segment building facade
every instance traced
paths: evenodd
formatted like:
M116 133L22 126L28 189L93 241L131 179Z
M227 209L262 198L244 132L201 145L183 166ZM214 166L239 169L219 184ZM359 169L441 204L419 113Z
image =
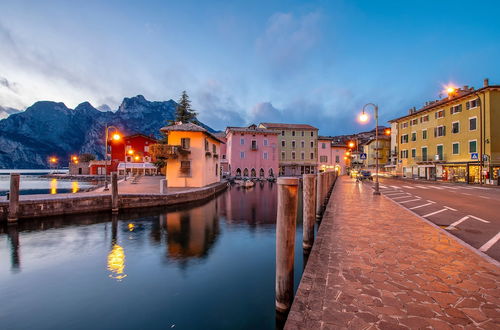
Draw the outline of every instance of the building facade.
M219 162L221 140L203 128L192 123L179 123L161 128L161 131L167 135L168 140L168 144L160 145L163 149L163 153L167 157L166 166L166 176L169 187L202 187L220 181L220 171Z
M368 169L376 169L377 159L378 157L379 171L385 171L385 166L390 163L390 147L391 141L390 136L382 135L378 137L378 141L375 139L371 139L363 145L363 151L366 155L366 160L364 160L364 167Z
M346 173L348 158L346 152L348 148L346 144L340 143L336 143L333 137L318 136L318 171L329 171L334 170L339 174L337 175L342 175Z
M258 127L278 131L279 164L279 175L292 176L297 176L309 173L317 173L318 169L317 157L318 153L317 141L318 137L318 129L312 126L304 124L261 123Z
M229 127L226 129L228 170L229 176L234 177L267 178L267 179L274 178L278 175L279 167L278 131L251 125L248 127Z
M490 86L485 78L484 86L476 90L467 86L452 91L447 98L441 100L428 102L424 107L418 110L414 108L410 110L408 115L389 121L397 126L396 147L398 152L397 171L405 177L409 177L460 182L478 183L481 175L484 182L497 183L500 164L500 86Z

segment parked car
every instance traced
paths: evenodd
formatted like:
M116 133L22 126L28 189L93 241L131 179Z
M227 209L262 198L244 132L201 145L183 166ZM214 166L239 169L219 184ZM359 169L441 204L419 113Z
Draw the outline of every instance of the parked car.
M361 180L365 180L365 179L369 180L373 180L373 178L371 172L366 170L362 170L359 175Z

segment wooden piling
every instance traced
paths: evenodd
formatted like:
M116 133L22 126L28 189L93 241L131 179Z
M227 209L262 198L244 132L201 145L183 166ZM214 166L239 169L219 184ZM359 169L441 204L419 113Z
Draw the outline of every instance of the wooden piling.
M118 177L117 172L113 172L111 175L111 185L112 199L111 197L112 205L112 212L114 213L118 212L119 208L118 186Z
M317 180L316 181L316 218L320 220L322 213L323 197L322 196L323 192L323 188L322 186L323 182L322 177L322 173L317 173L316 176Z
M293 299L293 283L294 261L294 250L295 240L296 222L298 203L298 190L299 178L282 177L277 179L278 187L278 204L276 232L276 287L275 285L276 295L275 306L277 311L282 312L286 312L290 309Z
M163 194L167 194L167 190L168 184L167 186L168 182L167 179L162 179L160 182L160 193Z
M314 230L316 210L316 175L312 174L304 174L303 177L303 249L311 249L314 241Z
M7 219L9 223L13 223L17 222L19 214L19 206L20 184L20 173L11 173L10 178L9 204L9 208L8 215Z

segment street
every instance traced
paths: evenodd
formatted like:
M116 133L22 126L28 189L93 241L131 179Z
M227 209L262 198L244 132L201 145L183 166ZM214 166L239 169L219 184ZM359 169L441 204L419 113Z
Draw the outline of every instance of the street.
M475 248L500 261L500 189L484 186L443 183L433 183L384 178L380 177L380 189L381 193L403 207L436 224Z

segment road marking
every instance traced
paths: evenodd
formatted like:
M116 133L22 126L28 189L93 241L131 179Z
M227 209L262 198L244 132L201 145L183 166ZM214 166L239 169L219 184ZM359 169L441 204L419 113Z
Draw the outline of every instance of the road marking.
M389 186L395 189L401 189L397 186Z
M403 194L409 194L406 192L399 192L395 193L389 193L389 194L387 193L384 195L389 196L393 196Z
M442 206L445 208L452 211L458 211L456 209L446 206Z
M409 196L401 196L392 198L392 200L404 198L409 198L414 197L410 194L407 195Z
M435 188L433 189L443 190L444 188L431 185L430 187Z
M476 189L488 190L491 188L477 187L472 187Z
M384 189L388 187L384 185L379 185L380 187Z
M409 200L404 201L402 202L398 202L401 204L410 202L422 200L421 199L420 197L415 199Z
M431 202L421 205L409 208L411 210L427 206L434 204L436 202Z
M466 193L462 193L460 194L467 195L471 196L473 194Z
M470 216L464 216L464 217L457 221L451 224L448 227L444 228L448 230L452 230L456 229L456 225L457 226L464 221L470 218L468 217Z
M491 199L489 197L481 196L478 197L485 199Z
M408 189L417 189L415 187L404 185L405 186L401 186Z
M443 212L449 209L445 208L443 208L443 209L433 212L431 212L431 213L421 216L425 218L426 217L427 217Z
M416 187L423 189L430 189L428 187L420 185L416 185Z
M499 231L496 235L482 246L479 249L480 251L485 252L491 248L500 238L500 233Z
M468 216L476 220L486 223L491 223L488 221L475 216L471 215Z

